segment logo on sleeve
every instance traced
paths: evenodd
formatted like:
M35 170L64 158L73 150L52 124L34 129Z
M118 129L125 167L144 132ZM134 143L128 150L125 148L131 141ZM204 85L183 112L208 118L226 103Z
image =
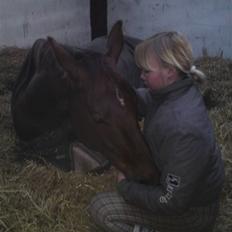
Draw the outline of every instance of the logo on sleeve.
M182 179L178 176L172 174L168 174L166 178L166 182L168 186L169 185L173 187L179 187L181 180Z
M167 174L166 181L167 185L166 189L166 193L164 195L160 196L160 200L159 198L160 203L165 203L166 205L171 198L172 200L174 190L179 187L181 180L181 178L180 177L173 174Z

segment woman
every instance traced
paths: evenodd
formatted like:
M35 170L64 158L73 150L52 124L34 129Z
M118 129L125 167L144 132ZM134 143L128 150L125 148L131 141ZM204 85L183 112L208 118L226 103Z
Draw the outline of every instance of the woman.
M144 115L144 135L149 146L157 166L161 172L160 185L156 186L148 186L125 178L123 174L118 174L118 193L99 193L92 201L89 207L89 212L97 224L107 231L118 232L130 231L191 232L212 231L218 211L220 194L224 179L224 167L218 147L216 143L211 124L201 95L194 81L204 81L205 75L193 65L193 58L190 44L183 36L176 32L162 32L138 44L135 51L136 64L142 69L141 77L148 89L137 89L140 100L139 111Z

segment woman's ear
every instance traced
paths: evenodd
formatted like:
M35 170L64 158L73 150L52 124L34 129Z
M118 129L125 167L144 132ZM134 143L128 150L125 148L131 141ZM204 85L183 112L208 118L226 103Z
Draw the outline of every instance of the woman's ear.
M165 74L168 79L172 82L177 80L180 79L179 74L176 68L172 66L169 66L165 68L165 70L166 74Z

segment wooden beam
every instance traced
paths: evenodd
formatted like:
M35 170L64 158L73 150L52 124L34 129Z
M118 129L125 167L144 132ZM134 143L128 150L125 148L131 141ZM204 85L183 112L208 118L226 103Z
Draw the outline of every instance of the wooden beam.
M97 37L107 35L107 0L90 0L90 7L91 33L91 38L93 39Z

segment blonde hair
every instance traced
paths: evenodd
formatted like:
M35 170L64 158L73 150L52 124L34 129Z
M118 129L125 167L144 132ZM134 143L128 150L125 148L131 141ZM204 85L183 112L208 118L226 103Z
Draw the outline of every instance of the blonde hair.
M185 37L177 32L161 32L145 40L136 46L135 51L135 60L137 65L141 68L147 70L153 70L152 66L149 62L151 57L157 57L161 62L163 66L173 66L179 71L186 74L191 77L195 80L199 82L203 82L206 78L205 74L194 66L193 63L192 49L190 44Z

